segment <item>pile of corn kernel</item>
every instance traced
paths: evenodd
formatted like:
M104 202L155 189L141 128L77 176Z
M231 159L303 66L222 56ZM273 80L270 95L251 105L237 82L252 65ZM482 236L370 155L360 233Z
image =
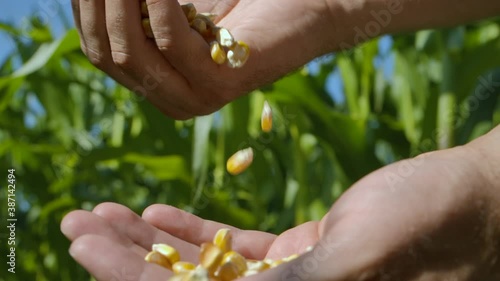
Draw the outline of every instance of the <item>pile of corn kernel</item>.
M231 33L225 28L216 26L214 22L213 22L217 16L216 14L206 13L198 13L195 6L191 3L181 5L181 7L191 28L198 32L210 45L210 51L212 59L214 62L220 65L226 62L229 67L234 68L240 68L245 64L250 54L250 50L247 44L241 41L236 41ZM155 38L151 26L148 8L145 0L141 0L140 5L141 5L142 25L145 33L148 38Z
M180 255L176 249L166 244L154 244L151 251L145 258L146 262L154 263L173 271L174 275L167 281L230 281L239 278L256 274L297 258L297 254L278 260L266 259L261 261L247 259L237 252L232 249L232 236L229 229L220 229L214 237L212 243L208 242L201 245L198 265L180 260Z

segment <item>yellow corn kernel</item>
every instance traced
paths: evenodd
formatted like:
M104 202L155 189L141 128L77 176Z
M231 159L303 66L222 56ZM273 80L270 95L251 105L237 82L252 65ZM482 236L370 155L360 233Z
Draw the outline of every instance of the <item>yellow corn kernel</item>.
M145 33L146 37L150 38L154 38L154 36L153 32L151 28L150 19L148 18L143 18L141 22L142 24L143 29Z
M245 170L249 167L253 160L253 152L252 148L249 148L238 151L229 158L226 165L227 170L230 174L235 175L239 174Z
M190 23L193 21L197 14L197 11L193 3L188 3L186 4L181 5L182 10L188 21Z
M221 46L229 48L233 46L235 43L235 41L233 35L227 29L223 28L217 28L215 32L216 38L216 39L221 45Z
M220 229L219 229L215 235L213 240L213 244L219 248L222 252L224 254L230 251L231 251L232 241L232 236L230 230L231 229L224 228Z
M210 243L203 243L202 245L201 243L200 256L200 265L208 271L209 275L214 275L214 274L218 267L222 259L223 255L222 251L216 246Z
M219 15L212 13L200 13L198 14L207 18L211 21L213 22L217 17Z
M261 120L261 127L264 132L269 132L272 130L273 122L272 114L272 110L270 106L267 101L264 101L263 110L262 109Z
M269 268L269 264L266 263L266 262L258 260L247 260L246 265L247 263L247 271L249 271L253 270L259 272L263 271Z
M282 260L267 260L265 262L270 266L268 267L273 268L285 262Z
M144 17L149 17L149 14L147 5L146 1L142 1L140 2L141 8L141 16Z
M213 61L218 64L223 64L226 60L226 54L223 48L222 49L219 43L215 41L214 41L210 44L211 50L211 56Z
M283 262L288 262L295 259L299 257L299 255L297 254L293 254L289 256L282 259Z
M237 267L233 264L229 262L225 263L223 263L219 268L217 272L217 276L219 280L224 281L231 281L238 278L241 275L239 275Z
M151 252L150 252L146 255L145 260L146 261L150 263L154 263L159 265L165 268L170 269L172 268L172 265L168 259L169 258L167 258L159 253L154 251L153 251Z
M205 37L208 33L207 25L205 21L204 20L199 18L195 18L191 23L190 26L201 35Z
M179 262L174 263L172 267L172 271L176 274L185 273L185 272L189 272L195 269L197 267L193 264L188 262L181 261L177 261Z
M229 263L233 264L236 267L238 275L244 274L242 273L247 270L247 262L245 258L240 254L238 252L232 251L228 251L230 252L225 253L222 260L222 264Z
M180 260L180 256L177 250L174 248L166 244L153 244L152 249L155 252L157 252L167 258L170 263L171 266Z
M250 50L247 44L241 41L238 41L237 43L233 45L227 53L228 65L232 68L239 68L243 66L246 62L250 54Z

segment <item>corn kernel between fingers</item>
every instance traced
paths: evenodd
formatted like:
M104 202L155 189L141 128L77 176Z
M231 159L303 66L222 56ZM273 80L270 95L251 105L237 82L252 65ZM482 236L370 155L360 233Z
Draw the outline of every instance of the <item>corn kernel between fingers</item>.
M182 10L188 21L190 23L193 21L197 14L197 11L193 3L189 3L181 5Z
M149 18L143 18L141 21L144 32L146 36L146 37L150 38L154 38L154 35L151 27L150 20Z
M215 32L216 38L217 41L224 47L231 48L235 43L235 41L233 35L227 29L223 28L217 28Z
M212 41L210 47L212 60L218 64L220 65L224 63L226 60L226 54L224 50L217 41Z
M228 65L232 68L241 68L246 62L249 56L250 52L250 50L247 44L241 41L239 41L233 45L227 53Z

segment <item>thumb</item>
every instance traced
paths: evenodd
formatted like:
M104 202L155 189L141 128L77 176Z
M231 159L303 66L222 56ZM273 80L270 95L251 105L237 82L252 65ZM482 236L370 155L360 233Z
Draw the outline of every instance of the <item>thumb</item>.
M374 275L365 270L360 270L363 264L368 264L362 257L360 260L356 254L363 249L357 249L353 239L347 238L336 238L331 235L324 237L315 245L313 249L303 254L290 262L284 263L279 266L261 273L242 279L242 281L313 281L337 281L360 280L366 280Z

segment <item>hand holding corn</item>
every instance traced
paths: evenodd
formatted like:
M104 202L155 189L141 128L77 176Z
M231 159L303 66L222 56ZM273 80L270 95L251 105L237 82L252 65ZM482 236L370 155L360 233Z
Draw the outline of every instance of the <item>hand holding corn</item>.
M271 5L268 1L239 1L235 0L213 1L192 0L192 5L174 0L133 0L129 1L115 0L85 1L72 0L76 26L81 36L81 48L93 64L108 74L117 81L139 95L139 99L146 98L165 114L176 119L185 119L214 112L229 102L296 69L321 52L317 45L325 44L324 37L320 40L312 40L325 33L328 24L318 6L309 1L279 0Z
M240 68L245 64L250 54L250 50L247 44L241 41L236 41L230 32L225 28L216 26L213 21L217 16L216 14L204 13L198 13L193 3L182 4L181 7L191 28L198 32L203 38L209 41L210 47L210 53L213 61L218 64L224 64L227 60L227 65L232 68ZM147 37L154 38L154 34L151 27L147 5L145 0L141 0L140 5L141 7L142 23L144 31Z

